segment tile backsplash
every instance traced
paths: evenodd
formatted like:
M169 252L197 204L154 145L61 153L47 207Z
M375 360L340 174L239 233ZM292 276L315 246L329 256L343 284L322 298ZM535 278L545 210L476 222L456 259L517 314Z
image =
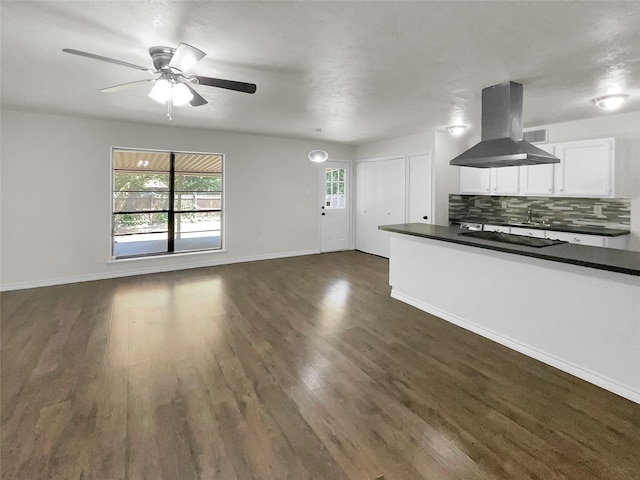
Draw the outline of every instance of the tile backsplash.
M527 211L532 210L532 221L548 223L553 226L592 226L616 229L630 230L631 209L630 199L620 198L613 199L554 197L498 196L476 195L458 195L450 194L449 199L449 221L465 221L483 223L522 223L527 221Z

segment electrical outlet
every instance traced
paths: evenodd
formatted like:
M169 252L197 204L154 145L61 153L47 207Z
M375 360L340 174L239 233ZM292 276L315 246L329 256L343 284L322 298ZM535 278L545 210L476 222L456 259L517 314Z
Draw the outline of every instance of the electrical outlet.
M475 207L480 207L480 201L479 199L475 199L474 204Z
M501 205L503 209L507 209L508 207L508 202L506 201L502 201Z
M602 215L602 205L597 204L595 205L594 206L594 214L597 215Z

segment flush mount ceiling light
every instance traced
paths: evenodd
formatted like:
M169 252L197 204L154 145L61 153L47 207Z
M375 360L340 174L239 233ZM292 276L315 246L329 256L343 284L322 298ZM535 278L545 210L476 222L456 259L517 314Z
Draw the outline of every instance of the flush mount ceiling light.
M466 125L452 125L447 127L448 132L453 136L459 136L463 134L466 128Z
M325 162L328 158L329 154L325 151L320 149L315 149L317 150L311 150L308 154L308 159L313 162L316 163L320 163Z
M594 98L592 100L600 110L610 111L618 109L623 103L628 96L629 95L623 94L612 94Z

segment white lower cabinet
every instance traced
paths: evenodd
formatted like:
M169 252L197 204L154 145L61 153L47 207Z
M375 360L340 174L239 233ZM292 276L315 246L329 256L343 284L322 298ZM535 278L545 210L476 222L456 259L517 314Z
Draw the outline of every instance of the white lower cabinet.
M483 231L489 231L505 233L511 233L511 227L500 225L495 225L487 224L483 225Z
M565 241L575 244L589 245L594 246L604 247L605 245L604 236L592 235L580 234L568 232L548 231L547 234L547 238Z
M617 237L585 234L580 234L568 232L548 231L547 234L547 238L560 240L570 242L568 243L619 249L627 249L629 245L629 235L615 236Z
M521 235L538 238L546 238L547 231L543 230L534 229L530 229L519 227L511 227L511 234Z

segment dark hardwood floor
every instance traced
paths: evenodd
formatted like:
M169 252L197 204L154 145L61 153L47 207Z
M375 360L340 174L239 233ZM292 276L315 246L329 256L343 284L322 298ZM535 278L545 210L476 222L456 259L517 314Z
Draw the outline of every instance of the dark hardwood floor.
M389 297L387 260L356 252L342 252L10 292L1 294L2 440L2 480L75 479L215 480L292 479L409 480L418 479L640 479L640 406L395 300Z

